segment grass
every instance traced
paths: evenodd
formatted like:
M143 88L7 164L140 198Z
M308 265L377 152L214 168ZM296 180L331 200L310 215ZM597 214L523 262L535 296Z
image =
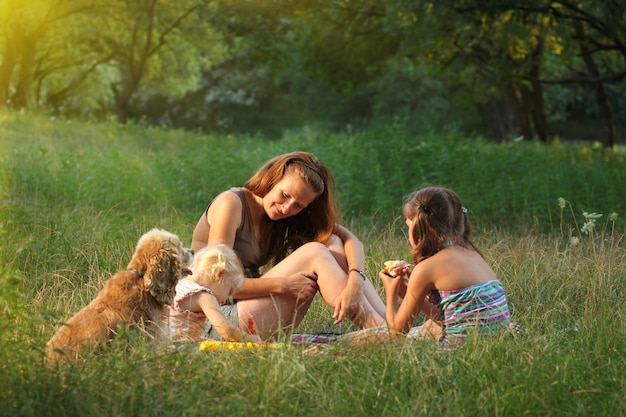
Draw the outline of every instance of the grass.
M532 415L621 415L626 414L625 329L626 252L624 248L624 153L620 148L611 153L586 145L544 147L535 143L494 144L456 134L410 136L398 125L374 131L327 135L313 130L291 133L280 139L204 136L187 132L49 119L24 113L0 112L0 301L4 319L0 324L0 415L22 416L135 415L139 416L252 415L292 416L325 415L435 416ZM189 243L194 224L211 197L226 187L241 185L261 163L275 154L297 149L313 151L335 171L344 220L367 245L367 272L382 293L376 274L385 259L409 256L400 208L403 196L425 183L438 183L457 190L470 210L476 241L504 283L515 320L523 324L523 335L471 341L459 351L441 353L432 343L398 343L357 348L334 346L313 357L293 348L248 352L200 353L196 351L155 348L143 335L126 334L114 343L110 352L76 365L49 367L42 362L42 348L60 323L88 302L112 272L126 265L138 237L150 227L165 227ZM317 299L299 331L352 330L348 323L333 329L330 309ZM604 214L589 228L582 212Z

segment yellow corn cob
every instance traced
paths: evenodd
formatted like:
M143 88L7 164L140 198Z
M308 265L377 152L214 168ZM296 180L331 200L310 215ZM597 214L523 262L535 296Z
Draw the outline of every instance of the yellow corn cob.
M280 348L285 346L284 344L276 343L264 343L242 342L233 342L217 341L208 340L200 342L199 347L199 351L230 351L235 350L246 349L253 350L261 348Z

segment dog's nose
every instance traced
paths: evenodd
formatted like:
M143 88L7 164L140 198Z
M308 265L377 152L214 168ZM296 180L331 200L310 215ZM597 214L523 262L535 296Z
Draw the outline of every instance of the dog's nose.
M190 249L189 251L193 256L195 253L196 252L192 249Z

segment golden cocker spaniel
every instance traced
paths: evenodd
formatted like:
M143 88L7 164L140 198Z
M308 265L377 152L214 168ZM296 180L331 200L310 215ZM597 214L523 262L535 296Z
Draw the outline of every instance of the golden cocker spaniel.
M99 349L115 337L119 324L129 329L144 329L150 334L160 339L166 336L168 305L173 302L177 282L187 270L193 259L193 250L184 248L178 236L164 230L153 229L140 238L131 260L126 269L117 272L106 282L104 287L94 300L62 325L46 345L46 357L52 361L67 359L72 360L81 356L85 351Z

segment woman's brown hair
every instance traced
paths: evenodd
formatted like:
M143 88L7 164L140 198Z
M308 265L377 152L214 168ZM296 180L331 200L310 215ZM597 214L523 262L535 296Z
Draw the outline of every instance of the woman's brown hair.
M262 247L269 248L271 258L275 264L283 259L288 253L305 243L312 241L325 242L333 232L335 225L339 222L337 206L333 196L335 189L334 179L330 170L326 165L311 153L299 151L284 154L274 157L261 166L251 178L243 186L258 197L264 197L286 175L296 175L305 181L318 196L311 204L294 216L276 221L272 221L266 216L262 218L260 243Z

